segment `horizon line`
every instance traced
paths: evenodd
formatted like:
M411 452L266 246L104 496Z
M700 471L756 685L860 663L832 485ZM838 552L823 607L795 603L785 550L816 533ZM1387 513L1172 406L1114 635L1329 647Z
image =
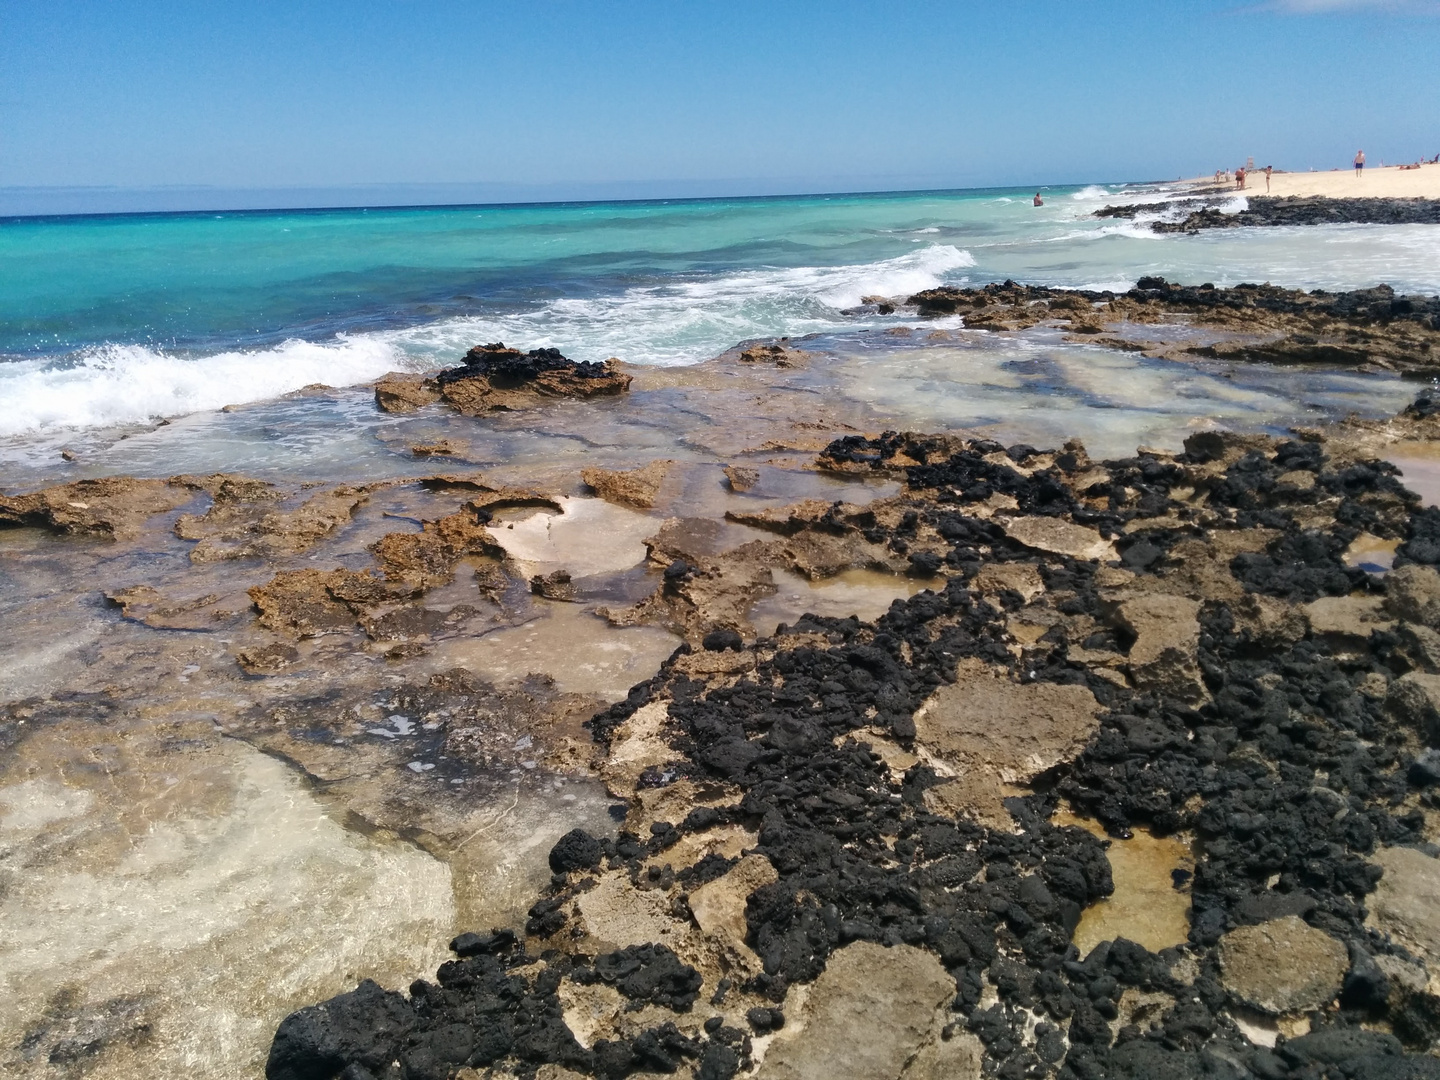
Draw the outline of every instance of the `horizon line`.
M330 213L345 211L549 207L651 203L688 203L730 201L757 201L766 199L913 195L1030 190L1029 183L965 187L931 187L858 189L827 191L787 191L737 195L663 196L501 200L476 202L350 203L256 207L217 206L175 209L48 212L0 214L0 223L67 219L175 216L222 214ZM0 193L87 192L101 193L192 192L206 191L299 193L308 190L331 192L348 188L435 188L472 186L465 181L384 185L374 184L263 188L221 188L215 185L169 185L161 187L129 188L105 185L83 186L22 186L0 187ZM1037 190L1174 183L1178 181L1154 179L1150 180L1100 181L1095 180L1040 184ZM630 185L646 181L628 181Z

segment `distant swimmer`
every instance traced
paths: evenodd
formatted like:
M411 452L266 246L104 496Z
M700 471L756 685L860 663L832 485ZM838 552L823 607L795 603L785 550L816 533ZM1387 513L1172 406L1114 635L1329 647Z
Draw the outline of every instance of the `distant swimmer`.
M1033 204L1036 208L1045 205L1040 192L1037 192L1034 197Z
M1365 155L1363 150L1358 150L1354 160L1354 167L1357 178L1361 174L1365 164Z
M1271 179L1273 168L1271 165L1267 165L1264 170L1266 183L1266 188L1267 194L1270 190L1271 184Z

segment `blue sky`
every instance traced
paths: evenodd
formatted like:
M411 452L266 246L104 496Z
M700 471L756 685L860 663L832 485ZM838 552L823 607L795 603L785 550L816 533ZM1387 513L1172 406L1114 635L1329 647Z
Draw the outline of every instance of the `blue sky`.
M1298 169L1344 165L1361 145L1374 162L1440 154L1440 0L1245 0L933 2L570 2L249 0L239 4L170 0L4 0L0 5L0 188L170 188L172 192L104 197L160 205L186 187L324 192L364 191L363 202L437 183L453 198L541 198L719 194L1055 183L1176 177L1255 160Z

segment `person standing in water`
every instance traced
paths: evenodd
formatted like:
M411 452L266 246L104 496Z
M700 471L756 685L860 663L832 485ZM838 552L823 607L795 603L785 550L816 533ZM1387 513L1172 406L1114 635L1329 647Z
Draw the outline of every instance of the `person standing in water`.
M1036 207L1042 207L1044 204L1041 194L1038 190L1033 199L1033 205Z
M1361 174L1365 164L1365 155L1363 150L1358 150L1354 160L1354 168L1357 179Z

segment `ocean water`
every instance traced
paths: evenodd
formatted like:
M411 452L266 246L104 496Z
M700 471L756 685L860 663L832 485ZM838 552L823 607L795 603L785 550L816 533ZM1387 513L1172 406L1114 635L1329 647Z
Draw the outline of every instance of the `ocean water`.
M455 362L474 343L499 340L524 348L553 345L575 359L672 366L705 360L740 340L775 335L841 334L895 325L899 316L859 318L842 314L867 294L898 296L940 284L1012 279L1057 286L1123 289L1147 273L1188 282L1268 281L1294 287L1351 288L1386 281L1402 291L1440 292L1440 226L1222 230L1196 237L1155 235L1141 222L1094 219L1090 213L1105 202L1154 200L1154 186L1115 185L1048 190L1044 208L1031 206L1031 191L1002 190L552 205L138 215L0 220L0 440L9 450L274 398L311 384L356 385L392 370L421 370Z

